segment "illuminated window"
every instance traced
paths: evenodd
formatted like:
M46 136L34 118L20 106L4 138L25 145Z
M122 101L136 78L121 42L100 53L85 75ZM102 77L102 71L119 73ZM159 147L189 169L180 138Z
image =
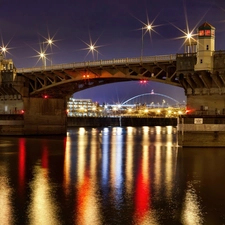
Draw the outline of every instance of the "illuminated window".
M204 30L199 30L199 36L204 36Z
M205 30L205 36L211 36L211 30Z

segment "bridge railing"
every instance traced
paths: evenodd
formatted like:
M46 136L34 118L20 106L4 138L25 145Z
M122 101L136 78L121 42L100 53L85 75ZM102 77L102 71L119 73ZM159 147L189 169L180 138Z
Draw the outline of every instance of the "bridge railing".
M22 73L49 70L58 70L74 68L81 68L98 66L117 65L129 64L140 63L162 62L171 61L175 61L176 59L176 55L161 55L157 56L147 56L131 58L124 58L108 60L89 61L83 62L79 62L64 64L58 64L50 66L46 66L27 68L19 68L15 71L18 73Z

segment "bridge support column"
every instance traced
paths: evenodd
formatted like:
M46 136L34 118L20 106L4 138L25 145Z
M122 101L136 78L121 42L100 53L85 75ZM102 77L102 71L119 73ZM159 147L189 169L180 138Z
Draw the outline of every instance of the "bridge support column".
M67 125L66 104L66 100L64 99L56 99L46 98L48 99L40 98L25 98L27 97L23 98L24 102L24 135L65 135L66 133Z

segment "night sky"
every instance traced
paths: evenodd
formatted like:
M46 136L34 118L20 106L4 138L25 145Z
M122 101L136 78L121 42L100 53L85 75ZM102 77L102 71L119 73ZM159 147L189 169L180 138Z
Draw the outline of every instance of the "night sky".
M188 30L196 32L197 28L206 21L213 25L216 29L216 50L225 50L225 0L141 0L66 0L62 1L38 0L34 1L26 0L0 0L1 5L0 10L0 27L1 41L0 46L5 46L9 49L6 58L12 58L17 68L41 66L42 62L38 59L37 55L40 50L40 43L42 43L48 38L53 38L54 44L48 52L48 58L47 65L53 64L57 64L88 61L95 60L131 57L140 57L143 43L143 55L148 56L173 54L185 52L182 44L184 39L178 38L184 35L181 30ZM96 87L79 92L74 95L75 98L90 98L94 101L103 102L116 102L123 101L138 94L154 91L160 93L168 95L182 102L185 98L183 89L167 85L152 82L142 85L137 82L131 82L117 83ZM142 41L142 29L148 22L152 24L154 30L145 34ZM98 52L93 54L89 53L88 47L91 43L95 45Z

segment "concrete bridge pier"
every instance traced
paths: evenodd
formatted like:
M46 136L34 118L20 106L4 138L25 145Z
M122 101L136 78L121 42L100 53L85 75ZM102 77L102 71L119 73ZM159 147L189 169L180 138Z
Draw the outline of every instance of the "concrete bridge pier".
M39 98L35 98L23 97L24 105L24 135L66 135L67 126L66 103L66 99Z

